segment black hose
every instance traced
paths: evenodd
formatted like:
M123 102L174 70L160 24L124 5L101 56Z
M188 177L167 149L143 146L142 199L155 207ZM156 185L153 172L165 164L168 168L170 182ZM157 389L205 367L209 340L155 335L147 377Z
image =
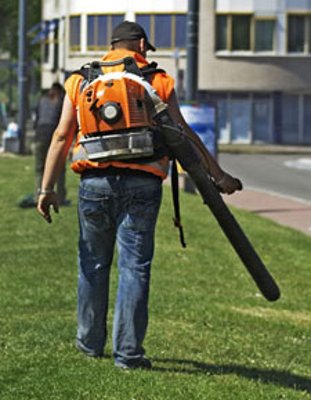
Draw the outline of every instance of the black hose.
M164 137L165 142L179 162L185 171L186 170L196 186L204 201L208 206L228 239L258 287L266 299L270 301L276 301L280 296L280 291L277 285L255 250L237 221L224 202L212 179L202 161L198 151L192 143L172 121L166 111L156 115L156 121L161 127L161 131Z

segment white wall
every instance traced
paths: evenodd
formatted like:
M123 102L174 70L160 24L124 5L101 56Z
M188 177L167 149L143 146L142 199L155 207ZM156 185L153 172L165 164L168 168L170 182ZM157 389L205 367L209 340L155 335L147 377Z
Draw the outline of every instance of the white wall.
M69 0L69 11L71 14L80 13L93 13L91 12L105 13L124 12L129 15L136 11L143 12L185 12L187 8L188 0L146 0L142 1L134 0L113 0L109 1L89 0Z
M221 12L254 12L259 14L266 13L271 13L275 15L282 12L289 11L300 11L311 10L311 0L215 0L216 7L216 11Z
M65 15L67 8L67 4L68 0L46 0L42 1L42 19L45 20L50 20L54 18L61 17L59 16Z
M283 6L289 9L294 11L297 10L311 10L311 4L310 0L278 0L278 2L281 8Z

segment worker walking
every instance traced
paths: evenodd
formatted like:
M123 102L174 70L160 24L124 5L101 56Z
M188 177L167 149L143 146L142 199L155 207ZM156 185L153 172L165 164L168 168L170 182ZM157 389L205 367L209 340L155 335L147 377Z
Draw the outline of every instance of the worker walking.
M232 193L240 187L240 182L222 170L184 120L178 106L174 89L174 81L170 76L146 60L146 52L157 50L149 41L143 28L135 22L124 21L114 29L111 41L111 49L102 59L103 64L95 63L89 71L71 74L65 85L66 93L61 120L55 131L48 155L38 205L38 211L48 223L52 222L50 208L58 212L58 199L54 191L54 186L62 169L69 149L74 139L72 170L81 175L78 209L80 231L79 235L78 323L76 343L79 350L91 357L102 357L107 339L107 316L109 293L109 277L115 244L118 249L118 267L119 279L113 326L113 353L116 366L125 369L151 367L151 361L146 356L143 344L148 324L148 303L151 265L154 252L154 235L162 194L162 183L168 174L169 164L169 152L153 124L149 122L147 111L148 107L143 90L135 84L140 73L147 79L168 108L171 117L202 150L211 175L224 193ZM89 83L87 77L97 69L105 75ZM123 79L122 71L127 71L133 79Z

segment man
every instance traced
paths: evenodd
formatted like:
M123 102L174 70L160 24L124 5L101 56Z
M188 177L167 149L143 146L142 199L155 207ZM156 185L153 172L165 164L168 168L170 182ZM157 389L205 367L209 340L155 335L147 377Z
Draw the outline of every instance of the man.
M144 356L143 341L146 333L148 321L148 298L151 262L153 257L155 227L161 200L163 178L167 176L169 161L166 154L161 154L158 158L138 163L117 161L101 162L80 159L79 133L73 153L75 160L71 166L74 171L81 174L78 211L80 228L79 251L78 312L77 348L89 356L102 357L107 335L106 322L109 286L109 273L115 242L118 247L118 261L119 283L114 316L113 337L113 349L116 367L125 368L151 368L151 361ZM54 185L62 167L78 126L76 109L78 102L82 77L74 74L65 82L66 94L60 123L55 131L47 160L38 207L39 212L50 224L51 220L50 205L58 212L57 198L53 190ZM171 116L198 145L210 172L221 190L229 194L240 188L240 182L224 172L203 146L197 136L188 126L180 113L175 94L173 79L162 71L153 74L149 80L163 101L167 103ZM150 44L143 28L136 23L125 21L116 27L113 32L110 51L104 56L103 61L116 61L128 56L134 57L139 68L149 65L145 58L148 50L155 50L154 46ZM104 68L104 73L117 70L120 66Z
M58 124L60 118L65 91L62 85L58 82L54 82L46 93L43 93L38 102L34 127L35 127L35 172L36 176L35 183L35 204L37 204L37 197L42 185L41 185L46 157L52 138L54 132ZM58 178L57 187L58 203L61 205L67 205L70 203L66 198L66 192L65 177L66 171L65 167Z
M33 194L27 195L20 200L18 204L21 208L35 207L37 206L38 196L42 185L41 185L46 157L52 138L54 132L58 124L60 118L65 91L62 85L58 82L54 82L48 91L43 92L39 99L36 109L34 125L35 131L35 138L34 142L35 146L34 150L35 160L35 190ZM65 166L57 180L57 185L58 205L67 206L71 203L66 197L66 170Z

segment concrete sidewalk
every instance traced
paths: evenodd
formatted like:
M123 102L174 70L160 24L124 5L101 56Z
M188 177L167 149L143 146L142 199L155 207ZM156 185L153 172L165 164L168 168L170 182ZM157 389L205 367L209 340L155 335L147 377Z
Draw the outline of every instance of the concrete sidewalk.
M234 206L238 208L244 209L257 214L263 217L269 218L277 222L282 225L296 229L306 234L311 236L311 203L301 200L283 196L274 193L266 192L252 188L247 188L242 191L229 196L226 195L223 197L226 204Z

